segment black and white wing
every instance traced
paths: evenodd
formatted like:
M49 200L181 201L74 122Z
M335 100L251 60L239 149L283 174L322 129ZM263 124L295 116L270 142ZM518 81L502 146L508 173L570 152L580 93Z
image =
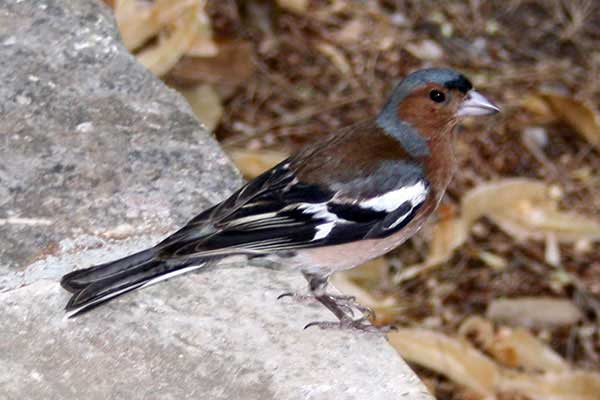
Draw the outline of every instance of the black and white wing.
M401 162L392 165L388 162L371 172L367 184L364 177L328 185L300 182L292 161L287 160L256 178L226 200L201 214L158 246L165 257L187 257L236 253L248 253L257 254L347 243L362 239L381 238L397 232L409 223L426 200L430 191L429 185L418 166Z

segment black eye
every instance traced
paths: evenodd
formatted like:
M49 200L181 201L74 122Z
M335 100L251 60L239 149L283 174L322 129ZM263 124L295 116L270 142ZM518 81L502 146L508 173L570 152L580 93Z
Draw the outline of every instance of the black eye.
M429 95L431 100L435 101L433 102L441 103L445 101L445 94L437 90L432 90Z

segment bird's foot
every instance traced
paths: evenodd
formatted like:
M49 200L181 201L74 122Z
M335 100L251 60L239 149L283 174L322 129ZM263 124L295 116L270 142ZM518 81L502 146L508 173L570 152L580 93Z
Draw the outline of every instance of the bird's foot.
M376 316L375 312L370 308L358 303L355 296L341 295L335 295L327 294L326 297L336 306L342 309L344 313L355 317L355 310L359 311L366 318L375 318ZM301 303L311 302L316 300L320 302L319 297L312 294L302 294L291 292L287 292L278 296L277 300L287 297L289 297Z
M327 286L327 277L315 274L304 274L309 282L309 288L313 298L317 300L337 317L339 322L320 321L312 322L306 325L305 329L313 326L317 326L323 329L354 329L367 332L387 332L390 328L385 327L378 328L370 324L368 319L375 316L374 311L368 307L359 304L354 296L326 294L325 290ZM294 295L286 293L279 297L286 297L286 295ZM355 318L358 311L361 315L357 318Z
M285 292L278 296L277 299L278 300L288 297L298 302L302 303L315 301L315 296L311 294L304 294L292 292Z
M368 319L364 318L357 318L359 319L345 318L338 321L316 321L308 324L303 328L306 329L312 327L318 327L322 329L349 329L372 333L386 333L397 328L396 327L389 325L377 327L369 323Z

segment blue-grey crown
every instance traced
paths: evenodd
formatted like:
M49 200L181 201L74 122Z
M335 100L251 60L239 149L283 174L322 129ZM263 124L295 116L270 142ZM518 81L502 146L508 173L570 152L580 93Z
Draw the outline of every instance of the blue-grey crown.
M399 96L402 98L409 94L413 89L424 84L431 83L435 83L446 87L449 89L456 89L466 94L470 90L472 89L472 84L466 77L453 69L443 68L430 68L416 71L410 74L397 85L392 93L392 97Z

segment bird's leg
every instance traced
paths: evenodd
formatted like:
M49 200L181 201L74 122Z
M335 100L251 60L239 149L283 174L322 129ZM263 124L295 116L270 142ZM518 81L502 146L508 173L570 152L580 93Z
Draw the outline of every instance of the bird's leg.
M297 301L302 302L313 301L317 300L315 292L320 291L324 293L326 288L328 284L327 277L319 275L313 274L303 273L304 277L306 278L309 283L309 292L305 293L287 292L283 293L276 298L279 300L286 297L290 297ZM340 300L354 301L356 297L352 296L345 296L342 295L338 296L330 296ZM317 278L313 280L313 277L319 277ZM320 284L323 287L319 287Z
M317 293L321 293L325 294L325 290L328 284L327 276L303 273L309 284L309 292L307 293L286 292L278 296L277 300L287 297L290 297L299 302L314 302L315 300L320 301L317 297ZM328 294L327 297L336 301L339 308L343 309L344 314L354 315L354 308L369 315L373 315L373 312L369 309L355 302L355 296L337 295Z
M369 323L367 319L369 315L374 315L373 311L368 308L356 303L354 296L339 296L327 294L325 290L328 284L328 277L321 275L304 273L305 277L309 283L309 288L314 297L337 317L339 322L318 321L307 324L304 329L313 326L317 326L321 328L348 328L374 332L380 332L380 330ZM354 308L362 312L364 316L354 320Z

